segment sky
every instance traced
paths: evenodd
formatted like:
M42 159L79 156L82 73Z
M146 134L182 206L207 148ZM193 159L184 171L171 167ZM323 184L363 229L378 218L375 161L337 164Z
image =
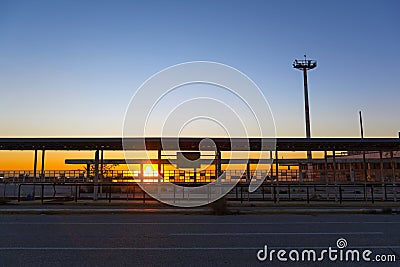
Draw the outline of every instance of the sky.
M194 61L210 61L226 64L244 73L256 83L269 103L275 121L277 137L305 137L303 81L302 72L291 67L294 59L302 59L304 54L318 62L317 68L309 72L309 90L312 137L360 137L358 110L363 112L365 137L397 137L400 127L398 116L400 112L400 28L400 1L148 1L14 1L0 0L0 137L48 137L57 136L72 137L121 136L124 115L131 98L140 85L157 72L179 63ZM207 131L199 130L199 135L207 135Z

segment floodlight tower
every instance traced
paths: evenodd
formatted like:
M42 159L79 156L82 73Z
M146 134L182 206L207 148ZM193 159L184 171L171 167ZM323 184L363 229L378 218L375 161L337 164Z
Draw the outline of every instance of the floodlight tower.
M294 69L295 68L303 71L304 88L305 108L305 112L306 132L306 138L311 138L310 123L309 107L308 90L307 71L313 69L317 66L317 62L314 60L308 60L304 54L304 60L295 60L293 64ZM311 151L307 151L307 159L311 161Z
M310 128L309 104L308 95L308 86L307 75L307 71L313 69L317 66L317 62L314 60L307 60L306 55L304 55L304 60L295 60L293 64L294 69L295 68L303 71L304 87L305 108L306 129L306 137L309 138L311 137Z
M296 59L293 63L293 68L298 69L303 71L304 83L304 105L306 116L306 137L309 138L311 137L310 124L310 110L308 102L308 88L307 75L307 71L310 70L314 69L317 65L317 61L313 60L307 60L307 56L305 54L304 56L304 60L298 60Z

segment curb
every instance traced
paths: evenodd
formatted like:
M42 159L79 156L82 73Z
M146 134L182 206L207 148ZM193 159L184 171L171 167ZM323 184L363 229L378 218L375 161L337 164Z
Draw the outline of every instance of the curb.
M211 209L206 208L198 209L161 208L80 208L7 208L5 209L0 209L0 214L29 214L36 215L40 214L53 215L84 214L88 215L103 214L171 214L194 215L213 215L217 214ZM262 209L246 210L235 208L217 215L247 215L270 214L301 214L305 215L316 214L400 214L400 209L384 208L318 208L298 209L300 208Z

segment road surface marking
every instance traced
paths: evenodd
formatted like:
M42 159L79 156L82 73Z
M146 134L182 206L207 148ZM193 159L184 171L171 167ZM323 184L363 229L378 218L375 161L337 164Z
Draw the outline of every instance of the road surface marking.
M13 222L0 222L0 225L295 225L304 224L308 225L313 224L366 224L400 224L400 222L360 222L324 222Z
M384 233L382 232L223 232L219 233L215 232L211 232L213 233L172 233L168 235L175 236L239 236L254 235L258 236L265 235L381 235Z
M259 250L261 247L0 247L0 251L15 250ZM400 246L348 246L347 249L400 249ZM289 247L275 246L272 248L277 249L325 249L328 247L326 246Z

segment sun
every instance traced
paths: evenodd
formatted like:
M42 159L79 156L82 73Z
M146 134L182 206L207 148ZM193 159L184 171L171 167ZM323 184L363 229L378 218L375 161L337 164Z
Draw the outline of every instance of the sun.
M145 167L144 170L144 176L147 177L151 177L158 176L157 170L154 170L151 164L146 165L143 167Z

